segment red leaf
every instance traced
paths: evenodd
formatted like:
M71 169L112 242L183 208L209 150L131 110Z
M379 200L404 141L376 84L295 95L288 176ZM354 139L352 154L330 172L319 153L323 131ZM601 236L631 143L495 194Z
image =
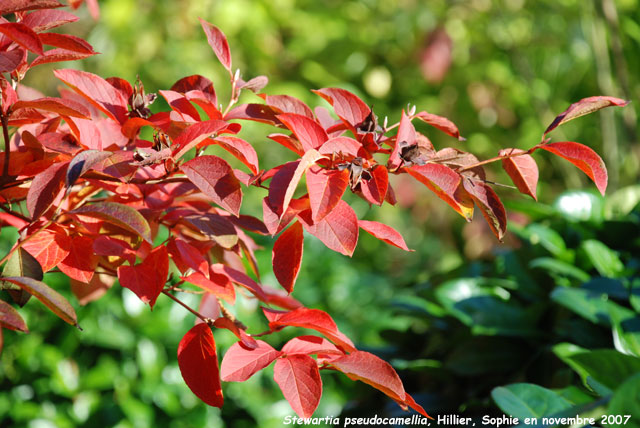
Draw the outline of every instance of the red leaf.
M378 222L372 221L358 220L358 226L375 237L389 244L407 251L413 251L408 248L401 234L391 227L387 225Z
M69 253L65 259L57 265L59 269L68 276L81 282L89 283L93 277L95 269L98 263L98 257L94 254L93 247L93 241L90 237L76 236L71 239L71 243Z
M310 108L302 101L294 97L286 95L274 95L272 96L264 94L259 94L260 97L264 99L267 105L277 110L277 113L293 113L305 116L313 120L314 116Z
M401 380L396 372L390 364L371 353L356 350L344 356L330 362L331 365L348 376L351 380L359 380L366 383L383 392L395 400L404 402L406 394Z
M178 266L180 270L184 272L189 268L204 275L205 277L209 278L209 264L197 248L180 239L172 239L171 243L175 245L175 250L172 249L171 254L175 261L178 256L180 260L180 264L184 264L187 266Z
M33 10L38 9L46 9L62 7L63 5L56 0L27 0L29 1L21 0L4 0L0 5L0 15L5 15L10 13Z
M16 49L11 51L5 52L0 52L0 73L11 72L19 66L22 61L23 57L23 53L20 49ZM5 107L3 104L3 108Z
M293 326L312 329L322 334L338 345L345 349L346 351L351 352L355 350L353 343L344 334L339 331L337 326L333 320L326 312L317 309L299 308L288 312L280 313L274 316L268 316L270 329L287 326ZM268 315L267 310L264 315Z
M304 237L302 225L298 222L296 222L280 235L274 244L272 253L273 269L275 275L278 281L288 293L292 293L300 267L303 255L303 249Z
M232 62L228 42L223 32L215 26L199 18L202 27L207 37L208 42L218 59L227 70L231 73L231 68Z
M521 193L527 194L537 201L536 190L539 174L537 165L534 159L528 154L516 156L508 158L502 159L502 164L503 168L511 178L513 182ZM524 153L523 150L511 148L500 150L499 155L506 156L518 153Z
M59 48L55 48L44 52L44 54L37 57L31 63L30 67L34 67L38 65L56 62L60 62L78 60L86 58L92 56L96 54L95 52L91 53L82 53L65 49Z
M113 202L98 202L86 205L69 212L69 214L78 215L101 219L132 232L140 236L149 243L153 243L150 226L147 221L139 211L127 205Z
M302 212L299 217L308 232L320 239L328 248L351 257L356 246L358 238L358 220L356 215L352 208L345 202L340 200L334 209L318 223L313 223L309 215L305 217Z
M77 327L78 326L76 313L73 308L65 298L57 292L44 283L35 279L26 277L3 277L2 280L18 285L22 289L39 300L59 317L66 322Z
M169 90L159 90L160 95L165 99L172 109L180 115L179 121L188 122L200 122L201 120L199 112L183 94Z
M238 235L234 226L230 219L235 217L225 217L215 214L207 213L205 214L195 214L182 217L180 221L189 225L205 237L214 241L223 248L230 249L234 247L238 242Z
M22 108L31 108L53 112L61 115L88 119L91 113L82 105L71 100L59 98L47 98L49 97L26 101L19 101L14 104L13 109L15 111Z
M506 213L503 205L494 190L484 183L479 181L473 181L469 179L464 179L463 182L464 187L480 209L487 222L495 235L501 241L506 231L507 223Z
M80 305L85 305L102 297L112 286L115 282L115 278L111 276L101 275L97 274L91 279L90 283L85 283L72 279L70 279L71 290Z
M307 335L305 336L300 336L292 339L287 342L282 349L282 353L287 355L300 354L310 355L311 354L337 354L341 355L345 354L334 345L326 339L316 336Z
M623 107L627 105L629 101L613 97L605 96L596 96L585 98L573 104L566 110L555 118L554 120L545 131L543 135L546 135L558 126L574 119L610 106L618 106Z
M119 281L122 286L131 290L145 303L148 303L152 309L166 282L169 269L169 261L166 247L161 245L156 248L146 257L142 263L134 266L120 266L117 271Z
M234 156L250 169L253 174L258 174L259 168L258 157L252 145L243 139L231 136L221 136L214 139L214 141L224 149Z
M396 142L387 164L389 169L393 171L402 166L403 165L403 161L400 156L400 152L401 146L413 145L416 141L416 132L410 118L403 111L396 138Z
M39 36L40 41L44 44L51 46L53 46L75 52L92 55L96 53L91 45L81 38L65 34L53 33L41 33Z
M198 308L198 312L202 315L206 317L212 319L217 319L220 315L220 305L217 298L214 294L210 293L204 293L201 300ZM202 319L196 317L195 324L203 323Z
M254 374L271 364L271 362L280 356L281 352L274 349L267 343L260 340L256 340L257 346L255 349L249 349L241 343L237 342L228 349L223 358L220 369L220 376L223 381L228 382L242 382L247 380Z
M37 34L29 27L23 23L15 22L11 22L7 23L0 23L0 32L21 46L37 54L42 55L43 53L43 47Z
M324 156L320 155L315 149L309 149L300 160L284 164L272 178L269 189L269 202L271 206L277 209L281 217L285 214L299 182L306 170Z
M313 414L319 404L322 393L322 383L317 364L314 359L306 355L293 355L277 360L274 369L274 379L279 386L292 408L300 418L310 418Z
M591 178L602 195L605 193L608 182L608 175L606 167L600 156L590 148L582 144L574 142L555 142L557 143L542 144L536 147L555 154L569 161L581 170Z
M42 172L35 176L32 182L27 195L27 208L33 220L40 218L47 211L58 195L64 186L66 171L69 162L60 162L52 165Z
M424 184L440 198L446 202L468 221L471 221L473 214L473 202L460 185L461 181L460 175L447 166L439 164L428 164L424 165L415 165L405 170L419 181Z
M251 120L272 125L279 125L280 121L277 119L275 111L267 105L251 103L249 104L243 104L234 108L224 116L224 120L239 119Z
M120 123L124 123L128 117L127 101L119 91L102 78L94 74L82 71L69 69L54 70L54 75L70 87L77 93L106 114L108 116Z
M136 254L127 242L119 239L104 235L100 235L93 241L93 249L96 255L103 256L112 256L122 258L129 262L133 266L136 261Z
M238 327L238 325L229 319L230 318L221 317L216 319L214 323L215 327L229 330L239 339L244 346L250 349L256 349L258 345L257 341L247 334L244 329Z
M66 258L70 251L71 243L71 238L63 232L46 229L39 232L21 246L34 257L41 265L43 272L46 272L55 267Z
M224 401L221 387L215 341L210 328L207 324L202 323L194 326L186 333L179 343L177 356L179 366L183 379L192 392L206 404L216 407L222 407Z
M199 122L188 127L175 139L172 148L173 155L175 159L179 159L192 148L196 146L204 140L218 133L222 130L229 127L230 124L224 121L214 119L214 120Z
M103 161L112 155L113 155L113 152L93 150L85 150L76 155L70 162L67 170L65 184L67 188L69 188L74 185L78 178L97 164Z
M364 151L362 144L353 138L345 137L336 137L328 140L320 147L319 152L325 155L337 155L341 153L347 156L355 156L368 157Z
M456 138L460 141L466 141L460 134L458 129L456 125L448 119L444 117L433 114L424 111L416 114L415 118L416 117L422 120L426 123L442 131L451 136Z
M232 170L228 163L217 156L208 155L197 157L187 162L181 166L182 170L192 183L196 185L202 192L216 203L237 216L238 216L242 200L242 192L240 187L240 183L234 175Z
M305 152L306 152L312 149L318 149L321 145L329 139L324 129L315 121L305 116L292 113L284 113L276 116L288 129L292 131L301 144Z
M57 27L67 23L78 21L78 17L70 13L63 10L38 10L26 15L22 22L24 24L30 27L35 32L43 31Z
M208 79L200 75L191 75L178 80L171 88L171 90L185 94L193 90L199 90L204 94L209 102L215 106L217 106L217 98L213 83Z
M304 155L304 151L299 141L288 135L275 133L276 134L271 134L266 137L278 143L291 150L300 156Z
M235 304L235 290L232 285L229 278L225 275L217 273L210 274L208 279L201 272L197 272L185 277L180 278L199 287L208 292L212 293L217 297L223 299L231 304Z
M258 299L265 301L269 298L260 285L244 273L238 270L222 264L215 264L211 266L211 273L221 273L226 275L230 278L232 282L245 288L254 294Z
M312 91L321 96L333 106L335 112L341 119L355 128L365 120L371 112L371 109L358 97L354 94L346 90L338 88L325 88Z
M9 304L1 300L0 301L0 327L15 330L21 331L26 333L30 332L29 331L26 324L20 315L18 311Z
M349 184L349 171L345 169L341 171L335 170L329 170L317 167L312 167L307 172L306 179L309 196L310 206L314 223L321 220L334 209L341 199Z
M370 171L371 179L367 180L361 180L361 185L360 189L363 195L368 202L379 205L382 205L385 199L389 185L388 172L387 168L383 165L377 165Z

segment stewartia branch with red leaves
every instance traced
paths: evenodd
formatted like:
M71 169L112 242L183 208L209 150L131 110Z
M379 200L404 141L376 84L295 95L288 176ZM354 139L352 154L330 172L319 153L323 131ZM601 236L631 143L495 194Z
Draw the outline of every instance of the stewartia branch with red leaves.
M449 147L436 149L427 136L415 130L413 120L420 120L462 142L458 128L449 119L413 108L400 113L398 123L380 125L375 114L364 101L345 89L325 88L312 91L332 105L333 113L319 106L313 110L295 97L262 93L268 79L262 75L244 82L233 68L227 37L214 25L200 21L215 56L230 75L231 96L223 110L212 82L200 74L184 77L167 90L158 90L171 109L151 114L149 107L157 96L146 92L142 84L71 69L56 69L53 74L64 84L59 97L47 97L20 84L27 72L40 64L81 59L97 54L85 40L49 30L77 20L55 0L7 1L0 4L0 58L1 120L4 148L0 161L0 219L3 227L18 228L21 237L3 258L2 286L21 307L33 296L68 324L79 326L74 308L63 296L42 281L44 273L57 269L70 278L71 288L81 305L98 299L116 279L152 308L163 293L201 320L184 335L176 354L185 383L203 402L220 408L224 403L221 382L241 382L273 364L275 381L299 418L311 418L322 396L321 370L335 370L378 389L405 409L411 408L427 417L425 410L405 391L402 381L391 365L371 353L361 351L343 334L328 313L305 307L292 296L302 261L305 236L317 238L330 249L351 257L356 247L360 229L399 249L411 252L400 233L391 226L359 218L342 196L349 191L372 205L395 204L392 176L408 173L470 222L477 207L499 241L506 232L507 216L500 199L487 180L483 165L499 161L520 192L535 199L539 171L532 154L540 150L562 157L583 171L603 194L607 186L607 171L601 158L591 148L573 141L553 142L546 136L559 125L605 107L627 105L625 100L604 96L581 99L557 117L542 135L541 142L527 150L505 148L495 157L481 162L473 154ZM242 138L242 121L256 121L272 125L275 131L266 137L294 152L299 159L264 170L251 143ZM235 304L236 292L260 301L270 330L254 334L226 308ZM252 234L277 236L272 249L273 272L284 290L276 290L260 283ZM264 188L263 219L242 214L243 186ZM15 306L0 300L0 327L28 333L27 326ZM317 334L295 337L278 349L261 339L292 325ZM219 364L212 328L230 330L238 339ZM177 295L195 290L180 287L191 283L203 297L199 310L187 306ZM225 159L206 153L209 145L219 146L247 169L233 169ZM262 102L238 104L240 91L256 92ZM143 127L153 129L152 141L139 137ZM155 240L161 227L170 232L164 243Z

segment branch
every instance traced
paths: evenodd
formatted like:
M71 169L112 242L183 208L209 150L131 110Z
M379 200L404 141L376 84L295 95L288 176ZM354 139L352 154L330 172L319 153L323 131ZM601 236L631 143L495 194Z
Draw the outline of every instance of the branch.
M163 289L162 293L166 295L173 300L182 306L194 315L200 319L207 324L211 326L213 325L213 320L204 316L190 307L180 300L167 291Z
M473 164L457 170L458 173L466 171L483 165L501 160L519 156L530 154L534 152L539 146L535 146L530 149L526 151L508 154L509 155L498 156Z

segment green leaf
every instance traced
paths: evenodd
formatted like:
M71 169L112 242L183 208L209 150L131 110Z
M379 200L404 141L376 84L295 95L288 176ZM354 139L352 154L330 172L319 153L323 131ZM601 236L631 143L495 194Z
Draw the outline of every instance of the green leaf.
M146 241L152 244L151 230L147 221L139 211L129 206L113 202L97 202L79 208L70 212L69 214L81 215L101 219L130 231L139 235Z
M609 248L601 242L596 240L591 239L583 241L581 247L596 270L604 277L619 277L624 270L624 266L617 253Z
M537 258L529 262L529 268L540 268L563 277L570 277L582 282L588 281L590 277L587 273L571 264L551 258Z
M612 307L610 310L610 315L613 326L613 335L615 348L620 352L629 355L640 357L640 316L628 310L619 310L627 308L618 308Z
M575 370L581 377L585 385L589 387L600 395L605 395L616 389L620 384L630 377L640 372L640 359L632 356L626 355L612 349L603 349L591 351L581 351L576 348L572 348L566 344L555 345L553 350L556 355Z
M486 336L477 336L464 341L451 352L445 362L445 367L452 372L465 376L473 376L502 373L509 373L514 370L521 368L524 363L531 357L529 351L516 342L511 338L505 338Z
M631 416L628 421L624 426L630 428L640 428L640 374L637 374L627 380L617 388L609 404L608 413L610 415L629 415Z
M64 297L41 281L36 280L32 278L22 277L5 277L4 281L10 282L18 286L39 300L57 315L66 322L79 328L76 314L73 308Z
M603 219L604 204L602 196L597 196L593 193L584 191L567 191L557 198L554 204L554 208L569 221L588 221L596 223L600 223Z
M608 301L607 295L587 290L574 288L558 287L552 291L550 298L556 302L586 319L594 323L606 326L610 326L609 311L610 306L615 304Z
M573 257L572 253L568 251L564 240L560 234L554 230L548 227L538 223L532 223L522 230L520 234L525 237L534 245L539 244L552 254L557 257L565 261L571 262Z
M509 292L500 287L485 285L491 283L491 279L477 278L465 278L445 282L436 291L436 297L449 314L455 317L471 328L473 334L492 335L501 335L516 336L537 334L535 327L535 313L531 310L526 310L515 302L508 301L510 296Z
M605 216L609 219L621 217L628 215L640 202L640 183L622 188L610 195L609 194L605 200Z
M524 383L520 383L492 389L491 396L501 410L506 414L520 419L529 418L540 418L544 416L549 416L557 412L570 408L572 404L553 391L534 384Z
M29 253L21 247L13 253L5 265L2 274L3 277L25 277L32 278L39 281L43 279L43 273L42 268L38 261ZM20 306L24 306L29 299L31 295L27 292L14 284L6 281L0 281L0 289L7 289L14 301Z

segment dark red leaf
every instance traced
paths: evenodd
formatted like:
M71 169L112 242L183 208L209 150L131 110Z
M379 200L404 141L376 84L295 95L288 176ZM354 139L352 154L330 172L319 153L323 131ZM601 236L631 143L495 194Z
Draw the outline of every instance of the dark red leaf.
M217 27L199 18L202 27L207 37L208 42L221 64L231 73L232 60L227 40L223 32Z
M71 243L69 253L65 259L57 265L59 269L68 276L81 282L89 283L93 277L95 269L99 261L93 250L93 240L88 237L75 236L71 239Z
M304 155L304 150L300 142L292 137L288 135L275 133L276 134L271 134L266 137L278 143L291 150L300 156Z
M228 382L242 382L247 380L254 374L271 364L271 362L280 356L281 352L274 349L267 343L260 340L256 340L257 346L255 349L250 349L238 341L228 349L223 358L220 369L220 376L223 381Z
M279 125L280 123L276 116L276 112L269 106L262 104L249 103L251 104L243 104L234 108L224 116L224 120L239 119L250 120L273 125Z
M311 217L310 209L308 217L301 213L299 217L308 232L318 238L330 249L351 257L356 246L358 238L358 220L356 215L352 208L344 201L340 200L333 210L318 223L313 223Z
M238 242L238 235L233 223L229 220L236 219L233 217L225 217L215 214L208 213L204 214L199 214L187 215L180 220L196 230L205 237L216 242L216 243L224 248L229 249L233 248Z
M464 189L460 186L461 182L460 175L447 166L439 164L428 164L424 165L415 165L405 170L419 181L424 184L440 198L446 202L468 221L471 221L473 214L473 202Z
M368 180L360 180L361 185L360 189L365 199L369 202L375 204L380 205L384 202L387 192L389 184L388 171L384 165L378 165L369 171L371 178Z
M22 22L24 24L30 27L35 32L43 31L57 27L67 23L78 21L78 17L70 13L63 10L38 10L26 15Z
M182 170L192 183L196 185L202 192L216 203L237 216L238 216L242 200L242 192L240 187L240 183L234 175L232 170L228 163L217 156L208 155L197 157L187 162L181 166Z
M96 52L90 53L82 53L65 49L59 48L56 48L45 51L43 55L36 57L30 65L30 67L34 67L38 65L56 62L60 62L78 60L86 58L92 56L96 54Z
M391 227L387 225L378 222L372 221L358 220L358 226L375 237L389 244L407 251L413 251L408 248L401 234Z
M30 108L48 111L60 114L59 115L89 119L90 112L81 104L68 99L58 98L51 98L50 97L27 101L19 101L14 104L13 109L15 111L24 108Z
M62 7L64 5L55 0L3 0L0 4L0 15L5 15L10 13L26 11L40 9L46 9Z
M539 174L537 165L534 159L528 154L524 154L502 159L502 164L503 168L511 178L513 182L521 193L526 194L537 200L536 190ZM523 150L511 148L500 150L499 155L504 156L525 152Z
M65 298L57 292L44 283L35 279L26 277L4 277L3 280L14 284L39 300L59 317L66 322L77 327L78 326L76 313L73 308Z
M80 305L85 305L102 297L112 286L115 282L115 278L111 276L96 274L93 277L89 283L85 283L72 279L70 279L71 290Z
M290 340L283 346L282 353L287 355L300 354L310 355L311 354L336 354L341 355L345 354L334 345L326 339L321 337L315 336L307 335L297 337Z
M127 205L113 202L95 202L97 203L88 204L69 212L71 214L84 216L101 219L139 235L148 243L152 243L151 229L148 223L139 211Z
M115 88L104 79L94 74L82 71L69 69L54 70L54 75L70 87L77 93L110 117L120 123L124 123L128 117L127 101L123 96L120 91Z
M292 131L301 144L305 152L306 152L312 149L318 149L321 145L329 139L324 129L315 121L305 116L292 113L284 113L277 116L277 117L288 129Z
M215 264L211 266L211 272L225 274L230 278L232 282L245 288L255 295L259 299L263 301L267 301L268 296L259 284L244 273L238 270L228 266L220 264Z
M66 180L65 184L67 188L69 188L74 185L78 178L91 169L95 165L103 161L112 155L113 155L113 152L93 150L86 150L81 152L72 159L68 167L66 174Z
M195 272L188 276L182 277L180 278L186 281L197 286L221 299L223 299L231 304L235 304L235 290L228 276L217 273L209 273L209 279L200 272Z
M40 218L46 212L64 187L66 172L69 162L60 162L52 165L42 172L35 176L32 182L27 195L27 208L33 220Z
M341 199L349 184L349 171L345 169L341 171L335 170L329 170L317 167L312 167L307 171L306 178L307 187L309 195L310 206L314 223L320 221L335 208Z
M146 257L142 263L134 266L120 266L117 271L119 281L122 286L131 290L145 303L148 303L152 309L166 282L169 268L169 261L166 247L161 245L156 248Z
M224 401L220 383L219 371L215 341L210 327L203 322L194 326L186 333L179 343L177 356L179 366L183 379L192 392L206 404L216 407L222 407Z
M585 98L573 104L566 110L555 118L554 120L545 131L543 135L546 135L558 126L574 119L610 106L618 106L623 107L627 105L629 101L613 97L605 96L596 96Z
M496 237L501 241L506 231L507 223L506 213L503 205L494 190L483 182L464 178L463 183L464 187L479 208Z
M303 227L299 222L295 222L292 226L285 230L278 238L273 246L272 255L273 271L278 281L288 293L292 293L300 267L303 255L303 246L304 240Z
M458 129L456 125L448 119L444 117L433 114L424 111L416 114L416 117L422 120L426 123L442 131L451 136L456 138L460 141L466 141L460 134Z
M605 193L608 182L608 175L606 167L600 156L590 148L582 144L574 142L555 142L557 143L542 144L536 147L555 154L569 161L581 170L591 178L602 195Z
M21 46L37 54L42 55L43 53L43 49L42 44L37 34L31 28L24 24L19 22L9 22L7 23L0 23L0 32Z
M23 332L28 333L29 331L26 324L22 318L17 310L7 303L1 300L0 301L0 327Z
M247 89L257 94L268 84L268 79L265 75L261 75L253 78L246 82L241 79L237 82L237 89L239 90L243 89Z
M332 105L336 114L343 120L355 128L367 118L372 110L358 97L354 94L346 90L338 88L325 88L312 91L322 97Z
M316 361L308 355L292 355L277 360L274 369L274 379L279 386L292 408L300 418L310 418L313 414L319 404L322 393L322 383Z

